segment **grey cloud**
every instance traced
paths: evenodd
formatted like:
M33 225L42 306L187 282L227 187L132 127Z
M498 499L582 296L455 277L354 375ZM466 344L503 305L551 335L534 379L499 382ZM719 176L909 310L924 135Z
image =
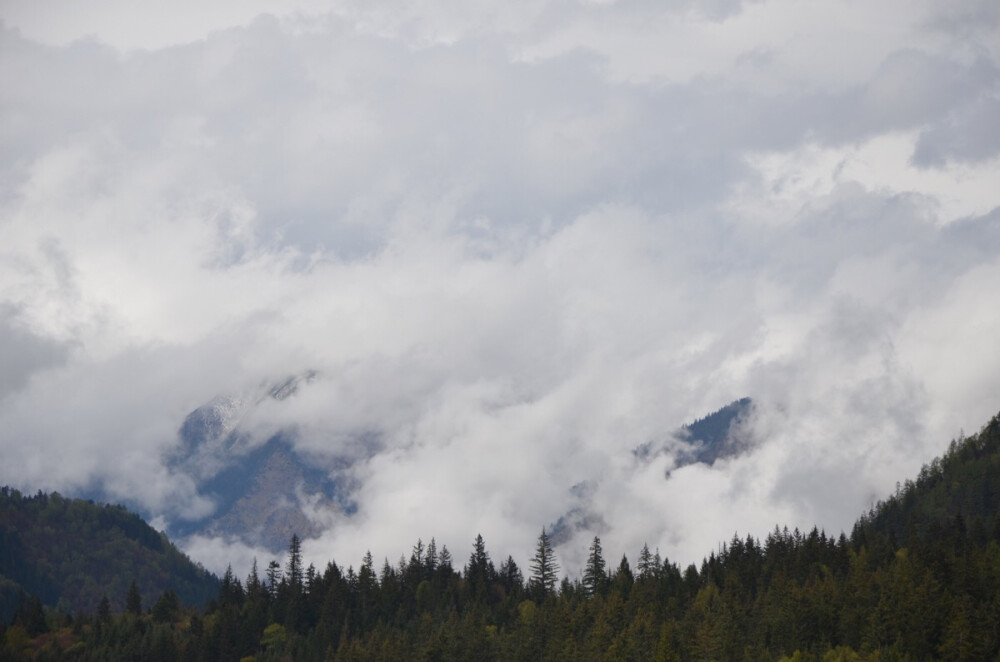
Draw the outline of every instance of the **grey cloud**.
M628 39L593 47L570 23L605 15L625 34L664 16L656 3L472 7L452 17L434 2L397 7L364 3L333 16L241 20L198 41L147 51L122 52L93 40L50 48L6 28L0 40L3 187L0 202L0 337L4 367L0 480L63 489L100 484L167 518L204 516L215 505L162 461L179 447L178 429L190 412L214 399L314 369L317 378L287 399L257 407L241 424L258 437L286 428L298 451L323 463L339 457L359 511L331 517L333 530L312 544L316 558L355 561L366 548L393 559L418 537L435 536L457 553L480 531L492 549L526 557L540 527L572 513L560 552L572 572L593 532L601 532L609 557L650 545L680 560L695 560L735 530L764 535L776 523L846 527L869 500L932 456L960 424L970 429L995 412L997 299L998 212L946 223L922 184L838 180L838 153L875 138L920 132L912 162L945 178L992 171L997 62L988 50L973 58L907 24L885 53L863 50L846 80L802 85L776 37L746 40L755 58L734 53L678 83L649 73L613 77L608 62L628 69ZM706 467L674 468L668 453L643 466L631 461L631 449L747 394L758 403L752 451ZM742 4L686 3L666 18L736 38ZM791 165L823 169L819 184L773 188L757 153L797 156ZM744 217L740 205L770 196L783 199L771 218ZM189 546L214 559L253 550L196 538ZM801 476L821 476L844 491L815 490ZM530 58L520 54L551 37L557 46ZM686 57L667 42L656 58Z
M989 36L990 31L995 31L1000 24L1000 7L989 0L960 0L937 8L927 22L929 28L943 30L964 38L980 38Z
M986 138L988 143L979 150L992 150L992 125L984 116L979 123L981 107L990 105L998 78L996 63L981 58L966 63L914 49L891 52L881 63L870 79L845 90L815 90L788 94L777 98L749 93L717 83L714 88L700 86L684 93L685 100L704 98L693 118L698 124L710 119L713 126L720 128L728 144L737 143L752 149L781 149L811 137L834 145L860 141L883 132L932 126L931 132L951 136L958 130Z
M878 130L891 126L904 127L938 118L957 105L975 97L983 85L996 80L997 72L995 67L981 60L969 67L916 50L905 50L892 53L887 57L859 97L860 116L870 122L873 129Z
M971 103L954 111L944 120L921 134L913 155L913 163L923 167L943 167L949 160L960 162L976 162L996 157L1000 151L1000 98L996 89L992 96L983 96Z
M48 338L35 335L19 323L17 310L9 306L0 306L0 364L4 367L0 373L0 399L23 388L34 373L41 370L60 366L68 359L70 348L64 343L56 342Z

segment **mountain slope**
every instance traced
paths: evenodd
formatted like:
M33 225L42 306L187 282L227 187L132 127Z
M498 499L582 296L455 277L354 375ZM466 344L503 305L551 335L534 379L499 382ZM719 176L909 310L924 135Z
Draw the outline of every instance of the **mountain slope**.
M711 465L718 459L736 455L750 447L753 443L739 426L753 413L753 401L748 396L731 403L704 417L682 427L676 436L689 444L689 451L682 453L681 464L700 463Z
M113 609L123 609L131 582L135 581L145 606L150 606L167 588L175 591L182 602L201 605L214 597L218 588L218 579L192 561L138 516L119 506L103 505L78 499L67 499L56 493L27 496L4 486L0 491L0 618L8 619L16 607L19 590L38 597L44 604L57 605L67 611L93 611L103 596L107 596Z
M691 423L683 425L663 439L643 443L632 451L637 459L645 461L664 453L672 454L677 468L698 463L713 465L717 460L738 455L752 448L756 442L746 424L754 414L754 402L750 397L743 397Z
M899 486L895 494L879 504L857 523L862 533L878 532L892 537L904 546L937 534L956 519L964 526L1000 529L1000 417L999 413L989 421L978 434L951 442L946 453L923 467L915 481L909 480Z

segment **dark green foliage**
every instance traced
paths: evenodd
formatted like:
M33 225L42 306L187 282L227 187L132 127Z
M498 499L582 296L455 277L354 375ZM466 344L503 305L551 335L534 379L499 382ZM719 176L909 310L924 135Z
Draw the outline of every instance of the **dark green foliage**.
M180 615L181 607L177 594L172 590L167 590L161 596L154 605L151 610L151 615L154 621L160 623L170 623L177 619Z
M112 611L124 610L130 583L134 580L143 603L150 606L165 590L173 589L183 604L204 605L218 593L218 580L187 557L139 517L120 506L101 505L88 501L64 498L57 493L26 496L15 490L3 486L0 490L0 615L6 623L11 617L11 605L2 587L7 583L18 586L47 605L59 607L67 612L94 610L105 595Z
M126 611L134 615L138 615L142 613L142 599L134 579L130 585L128 593L126 597Z
M23 628L30 638L48 631L48 627L42 605L41 600L34 596L29 596L22 592L18 595L18 602L12 624Z
M957 526L975 526L980 541L999 525L1000 503L1000 416L993 418L978 435L952 441L946 454L922 468L916 481L909 480L898 486L895 495L878 505L858 522L854 535L872 535L875 531L891 537L904 546L918 542L923 543L948 532L941 530Z
M496 581L497 575L495 567L486 550L482 535L477 535L469 561L465 568L465 576L471 593L474 599L479 601L488 600L490 593L490 589Z

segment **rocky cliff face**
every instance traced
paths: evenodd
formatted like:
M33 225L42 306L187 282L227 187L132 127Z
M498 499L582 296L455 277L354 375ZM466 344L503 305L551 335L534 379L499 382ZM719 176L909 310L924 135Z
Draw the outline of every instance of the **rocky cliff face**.
M199 493L215 502L215 511L203 520L169 523L168 532L178 535L200 534L225 537L275 551L284 550L293 532L304 538L316 535L332 523L338 514L354 511L345 482L334 477L334 468L313 457L307 458L296 450L296 431L291 428L271 429L262 439L256 427L246 424L260 405L292 398L299 389L306 388L315 375L308 373L252 392L218 398L188 414L179 431L180 443L168 460L172 471L192 478Z

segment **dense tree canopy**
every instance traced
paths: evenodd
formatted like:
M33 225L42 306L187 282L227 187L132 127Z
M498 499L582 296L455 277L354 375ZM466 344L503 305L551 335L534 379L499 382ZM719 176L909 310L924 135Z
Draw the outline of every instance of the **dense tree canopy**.
M8 621L16 604L18 590L38 597L44 604L58 606L66 611L95 610L104 597L108 599L110 608L117 610L125 608L130 588L134 585L142 604L151 605L167 587L175 590L181 601L187 604L205 605L218 591L218 579L193 562L173 545L164 534L156 531L138 516L121 507L62 497L59 493L27 495L3 486L0 490L0 619Z

